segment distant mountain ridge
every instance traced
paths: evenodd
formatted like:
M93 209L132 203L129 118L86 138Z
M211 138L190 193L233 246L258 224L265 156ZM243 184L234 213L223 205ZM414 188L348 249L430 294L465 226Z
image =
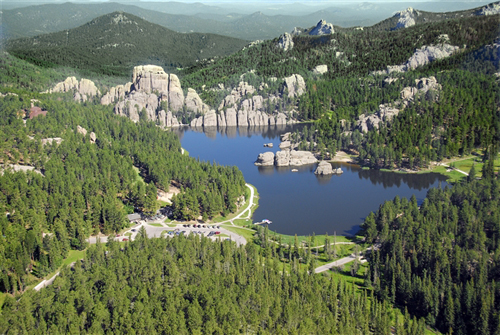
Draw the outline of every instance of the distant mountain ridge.
M29 37L78 27L97 17L117 11L123 11L137 16L147 21L155 23L178 32L195 32L214 33L248 40L271 39L278 36L284 32L289 32L295 27L308 27L317 23L320 18L341 27L370 26L390 16L397 10L403 10L409 6L413 6L418 9L437 10L442 8L433 3L393 3L389 4L359 3L351 6L321 7L314 11L314 7L308 7L310 11L303 11L304 15L290 15L291 11L270 11L268 7L265 12L248 14L236 12L231 7L225 8L200 4L186 4L171 2L138 2L122 3L109 2L87 4L67 3L51 4L32 6L3 11L2 24L3 38L12 38Z
M29 60L34 63L48 66L61 65L110 74L119 75L128 75L133 66L145 63L151 63L163 66L169 69L194 65L198 60L231 54L244 46L249 42L243 40L219 35L195 33L185 34L179 33L146 21L136 16L122 12L115 12L97 18L77 28L30 38L11 40L6 44L7 51L20 58Z

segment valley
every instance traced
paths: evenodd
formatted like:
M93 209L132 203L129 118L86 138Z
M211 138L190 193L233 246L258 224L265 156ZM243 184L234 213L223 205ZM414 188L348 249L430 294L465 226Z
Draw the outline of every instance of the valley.
M500 3L449 4L433 3L275 4L254 11L254 4L194 4L166 2L9 4L2 10L2 49L0 55L0 200L0 296L0 333L110 333L217 334L240 333L285 334L495 334L499 332L500 266Z

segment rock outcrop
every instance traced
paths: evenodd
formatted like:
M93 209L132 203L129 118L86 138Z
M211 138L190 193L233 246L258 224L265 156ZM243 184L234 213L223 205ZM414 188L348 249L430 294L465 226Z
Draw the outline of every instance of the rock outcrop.
M90 99L101 95L94 82L90 80L84 78L79 81L74 77L69 77L64 81L56 84L55 87L45 93L63 93L73 91L74 93L74 100L78 102L84 102Z
M101 100L101 104L104 105L108 105L114 103L116 103L121 100L125 99L126 95L130 94L132 86L132 82L128 82L127 84L123 85L119 85L115 87L112 87L106 94L102 96Z
M319 36L322 35L333 34L334 32L334 28L332 24L328 23L324 20L320 20L316 26L309 33L309 35Z
M87 134L87 130L84 128L78 125L77 126L77 133L79 133L83 135L84 136L88 135Z
M496 2L498 3L492 3L485 6L480 9L477 13L477 15L493 15L500 14L500 3Z
M311 71L315 74L321 75L327 73L328 71L328 66L326 65L318 65Z
M298 27L294 27L290 34L292 36L297 36L303 33L304 31L304 29Z
M287 77L283 80L285 81L284 85L284 89L286 88L288 91L288 97L297 97L305 93L305 89L306 87L305 82L302 76L297 74L295 74L288 77ZM286 93L283 90L282 94Z
M379 124L390 122L393 118L399 114L400 110L406 107L415 100L423 99L436 101L439 97L439 91L443 88L437 81L435 77L432 76L428 78L415 79L415 87L405 87L400 93L400 99L393 104L401 108L396 108L393 106L383 104L379 105L379 110L373 114L369 115L362 114L360 115L356 124L356 128L365 133L373 129L379 129Z
M275 166L300 166L304 165L313 164L318 161L314 155L314 154L308 151L283 150L276 152L275 159Z
M399 18L397 23L395 29L407 28L415 25L415 17L420 14L419 13L419 12L410 7L405 10L397 12L394 16Z
M209 111L209 107L205 104L194 89L190 88L189 87L185 100L186 109L196 114L204 114Z
M293 49L294 44L292 36L288 33L285 33L279 37L277 47L282 49L285 51L287 51Z
M101 104L108 104L115 103L115 113L124 116L128 117L135 122L139 121L141 114L145 119L157 122L164 127L176 127L180 125L177 119L172 112L177 112L186 108L187 111L197 114L203 114L209 111L208 106L202 102L195 90L189 88L186 100L178 77L173 74L166 74L162 67L153 65L136 66L133 71L132 82L111 88L108 93L101 98ZM166 106L166 110L162 108Z
M260 153L255 163L254 164L258 166L270 166L274 165L275 156L273 152Z
M433 61L449 57L450 56L459 50L459 46L455 46L445 43L436 45L424 46L420 49L416 49L415 53L402 65L393 65L387 66L386 70L372 72L372 74L389 74L393 72L404 72L416 69L416 68L427 64Z
M341 168L333 169L331 164L330 163L325 161L321 161L318 165L314 173L314 174L319 175L325 175L338 174L342 174L343 172L343 170Z

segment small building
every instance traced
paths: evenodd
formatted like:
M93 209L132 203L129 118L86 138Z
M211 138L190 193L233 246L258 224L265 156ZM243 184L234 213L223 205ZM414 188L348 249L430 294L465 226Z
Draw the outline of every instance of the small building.
M127 215L128 218L130 222L139 222L137 221L141 220L141 215L138 213L135 213Z

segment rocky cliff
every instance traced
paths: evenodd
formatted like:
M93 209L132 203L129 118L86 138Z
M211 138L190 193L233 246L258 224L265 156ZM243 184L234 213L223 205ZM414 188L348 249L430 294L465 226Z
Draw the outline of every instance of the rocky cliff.
M293 49L294 44L292 36L288 33L284 33L284 34L280 36L278 40L277 47L282 49L285 51L287 51Z
M315 36L333 34L334 32L334 28L332 24L328 23L324 20L320 20L316 26L309 33L309 35L313 35Z
M101 95L94 82L90 80L86 79L82 79L79 81L74 77L69 77L62 82L56 84L55 87L44 93L55 93L74 92L74 100L78 102L84 102L90 99Z
M405 10L397 12L397 13L393 16L398 17L398 21L396 25L395 29L407 28L415 25L415 17L419 15L419 12L410 7Z
M242 81L223 100L220 104L217 110L212 110L201 116L191 121L191 127L229 127L233 126L244 127L284 125L288 123L293 122L290 116L295 111L281 111L276 110L268 111L268 104L273 103L282 98L279 96L271 95L266 98L258 94L261 88L257 89L246 82ZM296 74L283 79L281 94L282 96L286 94L291 98L297 97L305 93L306 87L305 82L302 76Z
M423 66L433 61L449 57L450 56L459 50L459 46L455 46L445 43L440 43L436 45L423 46L421 49L416 49L415 53L403 64L399 65L393 65L387 66L387 70L375 71L371 73L377 75L384 74L389 74L393 72L405 72L413 70L418 67ZM443 35L441 35L440 38L441 39Z
M161 126L168 127L173 127L180 125L173 113L183 110L184 106L188 110L197 113L206 112L208 109L203 103L195 91L191 89L188 90L188 96L185 98L179 79L176 75L165 73L162 67L149 65L135 67L133 71L132 82L111 88L108 93L101 98L101 104L110 104L115 103L115 113L121 115L126 116L135 122L139 121L142 112L144 118L158 122Z

